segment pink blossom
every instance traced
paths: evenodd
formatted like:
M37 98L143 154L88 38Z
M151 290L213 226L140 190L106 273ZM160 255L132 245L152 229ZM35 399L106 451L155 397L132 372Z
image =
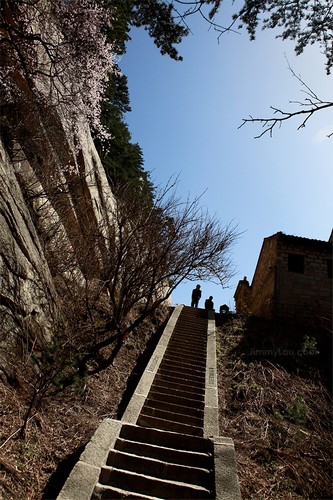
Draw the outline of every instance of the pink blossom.
M50 105L61 106L64 116L74 128L80 116L84 115L100 133L106 135L100 124L100 104L108 78L114 67L112 48L105 35L106 29L111 24L111 12L90 0L36 0L16 1L4 0L1 12L1 23L6 28L2 30L3 67L0 77L0 88L6 102L18 102L29 92L37 99L41 98Z

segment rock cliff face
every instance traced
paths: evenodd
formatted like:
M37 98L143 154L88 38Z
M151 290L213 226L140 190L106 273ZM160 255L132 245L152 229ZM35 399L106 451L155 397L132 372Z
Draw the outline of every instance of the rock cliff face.
M114 202L102 165L93 143L86 117L91 116L99 102L98 97L104 74L112 70L112 58L105 44L105 37L101 29L103 11L89 8L89 2L66 2L54 3L42 0L35 2L4 2L0 12L2 24L3 49L0 58L3 71L0 75L0 123L1 129L0 164L0 355L7 354L23 346L30 352L38 352L39 345L53 340L57 328L61 328L61 280L71 283L70 292L82 283L90 286L102 265L108 242L103 233ZM92 31L95 44L80 53L89 26ZM86 21L85 29L77 22L73 31L73 24L77 18ZM87 65L95 69L95 78L91 78ZM72 18L69 31L66 24ZM73 16L79 12L82 17ZM98 67L102 78L96 71Z
M51 341L53 330L59 319L59 304L54 280L61 274L70 272L87 276L93 272L94 253L103 251L94 244L90 244L109 215L114 201L104 171L90 135L88 126L82 121L75 137L64 127L60 118L53 110L44 109L42 113L25 102L25 109L19 108L16 112L16 138L7 138L7 144L1 141L0 154L0 319L1 324L0 345L14 348L22 335L32 344Z
M52 278L35 228L27 205L16 177L14 167L1 141L0 152L0 180L1 184L0 197L0 306L1 328L1 342L13 341L24 334L25 329L33 331L37 322L40 326L42 335L49 341L51 334L53 321L56 309L56 294L52 282Z

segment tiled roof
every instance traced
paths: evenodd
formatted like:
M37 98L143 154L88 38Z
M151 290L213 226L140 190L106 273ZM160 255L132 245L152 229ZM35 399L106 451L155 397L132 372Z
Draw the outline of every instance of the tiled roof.
M279 241L283 241L287 243L294 243L298 245L317 246L327 246L328 248L332 246L332 241L326 241L297 236L284 234L284 233L280 231L268 238L275 238L279 240Z

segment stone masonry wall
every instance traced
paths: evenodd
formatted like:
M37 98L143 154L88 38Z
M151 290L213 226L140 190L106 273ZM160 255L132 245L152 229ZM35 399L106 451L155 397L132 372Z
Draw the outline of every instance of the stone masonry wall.
M268 318L277 317L313 322L330 327L332 326L332 242L321 241L285 235L280 232L264 240L251 286L247 285L244 280L240 281L235 294L237 313L248 312L255 315Z
M274 283L276 260L276 239L266 238L264 241L251 287L251 291L249 303L249 312L255 315L270 318L274 313L274 302L275 292Z
M303 239L303 244L298 241L292 242L282 241L279 243L278 256L278 264L277 287L278 292L277 303L277 314L282 317L296 317L309 320L316 318L321 318L330 322L332 321L332 280L328 275L328 266L327 261L332 258L332 252L330 248L330 244L325 242L317 242ZM293 254L304 255L304 273L288 271L288 254Z

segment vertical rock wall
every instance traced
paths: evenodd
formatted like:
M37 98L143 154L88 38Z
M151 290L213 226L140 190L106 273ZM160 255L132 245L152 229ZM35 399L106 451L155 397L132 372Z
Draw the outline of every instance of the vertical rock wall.
M103 168L95 148L87 124L81 122L76 138L75 151L73 137L69 136L59 119L52 111L44 116L49 126L52 121L52 127L46 127L40 114L36 113L32 121L30 112L28 116L20 116L21 142L15 144L16 152L6 150L5 144L1 141L0 174L0 320L1 327L0 342L7 344L18 341L20 336L29 337L32 343L50 341L54 327L59 318L58 301L53 279L62 271L60 263L48 262L52 250L62 262L68 257L75 265L77 275L83 274L87 276L102 253L93 240L110 216L114 200ZM67 272L64 264L62 272Z
M105 48L105 36L101 33L102 17L86 1L80 11L80 2L73 2L72 9L57 10L56 5L45 0L35 2L5 2L1 10L3 40L0 109L1 142L0 149L0 377L2 376L4 355L10 364L10 353L24 345L30 360L32 351L38 352L38 346L54 341L55 332L66 331L61 306L69 302L68 324L73 320L72 296L85 285L87 291L96 280L98 293L108 245L105 229L113 208L114 200L103 168L93 142L85 115L91 115L98 100L94 93L90 96L89 91L97 91L102 81L88 77L81 88L82 79L87 70L86 59L82 62L75 52L80 48L75 39L69 40L62 14L71 15L77 6L86 22L85 35L89 26L96 37L96 44L86 58L92 57L93 67L104 64L102 72L112 70L112 58L108 49L102 54L97 48ZM62 295L64 288L69 293L65 299ZM78 36L81 25L76 25ZM82 297L77 293L78 303Z
M47 340L51 340L52 326L56 316L56 295L47 263L35 228L28 208L26 204L11 161L2 142L0 146L0 277L0 340L2 344L14 342L21 336L25 337L27 332L33 336L38 335Z

